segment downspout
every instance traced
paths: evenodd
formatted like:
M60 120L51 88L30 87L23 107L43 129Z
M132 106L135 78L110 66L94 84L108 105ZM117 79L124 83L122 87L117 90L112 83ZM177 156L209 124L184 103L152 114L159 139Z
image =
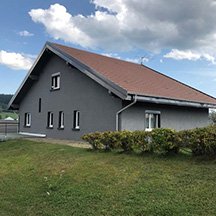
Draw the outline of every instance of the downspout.
M135 95L133 102L129 104L121 109L116 113L116 131L119 131L119 114L123 112L125 110L134 105L137 101L137 96Z

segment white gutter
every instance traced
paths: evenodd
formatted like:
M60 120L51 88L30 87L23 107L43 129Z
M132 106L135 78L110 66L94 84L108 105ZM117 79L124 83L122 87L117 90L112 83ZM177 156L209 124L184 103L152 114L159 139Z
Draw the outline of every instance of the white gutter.
M137 100L143 102L147 102L159 104L164 104L180 106L185 106L201 108L216 108L216 105L203 103L195 102L183 101L171 99L149 97L143 96L137 96Z
M116 131L119 131L119 114L123 112L125 110L134 105L137 101L137 97L135 94L134 101L121 109L116 113Z

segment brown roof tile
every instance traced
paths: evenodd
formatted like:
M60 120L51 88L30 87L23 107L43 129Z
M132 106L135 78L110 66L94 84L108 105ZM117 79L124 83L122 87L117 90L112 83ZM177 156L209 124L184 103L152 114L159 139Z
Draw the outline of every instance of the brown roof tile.
M149 68L145 66L129 62L92 53L85 51L72 48L57 44L51 44L53 45L74 58L101 74L109 80L118 85L127 91L128 93L146 96L159 97L194 102L213 104L216 105L216 99L204 93L164 75Z

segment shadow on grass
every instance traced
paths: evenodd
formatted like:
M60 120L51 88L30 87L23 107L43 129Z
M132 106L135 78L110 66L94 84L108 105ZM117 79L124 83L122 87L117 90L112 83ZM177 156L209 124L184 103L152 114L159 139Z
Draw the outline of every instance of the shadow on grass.
M164 154L163 153L147 152L130 151L126 151L126 152L119 149L113 150L102 150L86 149L86 151L94 153L103 154L110 154L118 156L119 155L124 155L130 157L144 158L155 159L165 161L165 160L174 161L189 161L195 163L202 163L202 164L211 162L216 163L216 157L202 156L194 156L189 148L181 148L179 152L178 153L172 152Z

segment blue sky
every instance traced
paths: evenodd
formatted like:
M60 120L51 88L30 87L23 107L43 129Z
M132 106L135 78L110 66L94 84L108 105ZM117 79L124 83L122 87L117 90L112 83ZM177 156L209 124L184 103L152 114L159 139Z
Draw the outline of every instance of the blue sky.
M182 1L172 0L81 0L45 0L39 0L35 1L23 0L16 1L12 0L1 0L0 27L1 25L0 44L0 93L15 93L46 41L50 41L122 59L144 64L154 69L216 97L216 4L215 0L186 0Z

